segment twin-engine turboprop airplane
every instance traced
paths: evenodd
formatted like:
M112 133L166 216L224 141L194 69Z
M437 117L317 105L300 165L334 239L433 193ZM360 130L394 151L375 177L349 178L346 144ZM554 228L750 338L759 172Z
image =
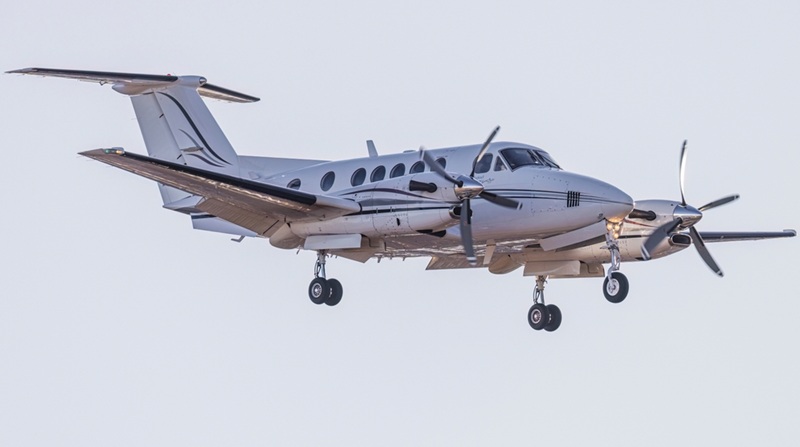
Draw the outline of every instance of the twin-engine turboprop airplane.
M621 263L663 257L694 245L708 266L722 277L704 242L793 237L796 231L770 232L699 233L695 226L703 212L739 198L736 194L694 209L684 199L685 142L680 157L681 201L653 200L635 202L628 194L605 182L563 170L546 151L533 146L511 142L493 142L497 127L483 144L379 156L371 141L367 142L369 157L339 161L326 161L237 155L200 96L235 102L254 102L260 99L210 84L200 76L171 76L34 68L8 72L66 78L110 84L114 90L131 98L149 157L114 148L90 150L83 155L158 182L165 208L189 215L194 228L248 237L265 237L275 248L316 250L315 275L308 288L311 302L336 306L344 293L340 282L326 275L326 260L333 255L362 262L374 258L431 257L428 270L481 267L499 275L522 268L524 276L535 276L536 284L527 320L533 329L554 331L562 324L559 307L544 302L544 288L547 278L604 277L603 293L609 302L620 303L628 294L628 281L620 271Z

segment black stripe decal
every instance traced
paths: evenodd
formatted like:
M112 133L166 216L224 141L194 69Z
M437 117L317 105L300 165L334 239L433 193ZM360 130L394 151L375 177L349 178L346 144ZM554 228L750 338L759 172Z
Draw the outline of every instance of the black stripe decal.
M183 114L195 132L203 143L205 148L218 159L224 163L230 165L230 163L223 158L218 155L211 147L200 132L196 125L190 117L185 109L176 98L168 94L163 92L158 93L167 97L172 100Z
M400 212L419 211L442 210L449 210L450 207L430 207L428 208L419 207L415 208L388 208L371 210L367 210L355 213L349 214L347 216L368 215L379 214Z
M191 153L187 153L189 154L185 154L185 156L190 156L195 157L208 164L212 166L219 167L223 167L223 165L213 162L197 154Z

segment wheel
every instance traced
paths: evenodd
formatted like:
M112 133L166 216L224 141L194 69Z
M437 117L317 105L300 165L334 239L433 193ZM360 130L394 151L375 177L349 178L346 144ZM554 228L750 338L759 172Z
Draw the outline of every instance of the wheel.
M341 300L343 295L343 288L341 284L338 280L334 279L328 279L327 281L328 287L329 285L330 294L327 300L325 300L325 304L330 306L334 306L338 304Z
M536 303L529 309L528 316L528 321L531 327L535 330L540 330L544 328L547 324L549 320L549 316L547 307L541 303Z
M611 273L611 278L606 277L603 287L603 291L606 299L612 303L621 303L627 296L629 289L629 284L627 278L621 272L616 271Z
M557 330L560 326L562 319L562 315L560 309L555 305L551 304L546 306L546 308L549 314L549 322L545 325L544 330L550 332Z
M323 304L330 295L330 288L328 282L325 278L317 277L312 280L309 286L309 292L308 290L309 297L313 303L318 304Z

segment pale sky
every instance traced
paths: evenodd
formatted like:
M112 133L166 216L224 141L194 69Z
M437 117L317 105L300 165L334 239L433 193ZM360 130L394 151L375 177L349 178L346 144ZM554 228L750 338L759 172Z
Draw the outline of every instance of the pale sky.
M533 332L525 321L535 281L518 271L498 277L482 270L425 272L426 259L357 263L340 258L328 262L328 274L344 283L344 300L336 308L312 305L305 290L313 275L314 253L278 250L262 239L233 243L224 235L194 231L187 217L162 209L157 187L149 181L76 155L86 149L114 146L145 153L130 101L106 87L66 80L0 75L3 266L0 281L0 444L4 446L523 445L790 445L800 436L800 324L795 262L798 239L708 245L727 276L717 279L692 248L664 260L622 264L632 288L626 302L613 306L601 296L602 279L550 280L546 300L562 308L564 322L556 333ZM433 2L185 2L145 1L121 3L77 0L10 2L0 18L1 71L31 66L205 76L212 83L263 98L256 104L209 103L212 111L240 154L335 159L366 156L365 140L373 139L381 153L480 143L496 124L503 126L499 138L546 148L565 169L611 182L636 199L679 199L678 159L681 142L688 138L687 199L695 207L731 193L742 194L739 202L708 212L696 228L705 231L800 229L796 198L800 160L800 4L796 2Z

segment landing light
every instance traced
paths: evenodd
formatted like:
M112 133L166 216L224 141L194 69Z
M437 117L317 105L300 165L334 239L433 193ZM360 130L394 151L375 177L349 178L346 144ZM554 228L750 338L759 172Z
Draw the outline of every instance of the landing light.
M614 239L618 239L620 235L622 226L622 222L617 222L607 221L606 228L608 232L611 236Z

